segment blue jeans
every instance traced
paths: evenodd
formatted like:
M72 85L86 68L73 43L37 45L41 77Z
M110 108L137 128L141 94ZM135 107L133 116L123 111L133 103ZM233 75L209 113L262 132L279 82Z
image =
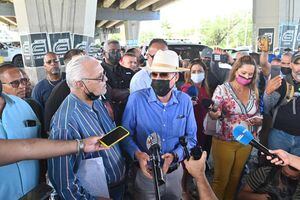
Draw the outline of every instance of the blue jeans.
M296 136L292 135L280 130L272 128L269 135L268 142L269 148L273 150L276 149L282 149L290 153L295 155L300 156L300 136Z

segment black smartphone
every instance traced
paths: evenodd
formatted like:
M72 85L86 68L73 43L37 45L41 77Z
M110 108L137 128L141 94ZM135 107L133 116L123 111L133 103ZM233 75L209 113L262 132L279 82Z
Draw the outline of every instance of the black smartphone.
M271 79L281 74L281 67L278 65L272 65L271 68Z
M228 62L228 58L226 54L212 54L212 59L214 62L218 62L227 63Z
M112 146L123 139L129 135L129 131L128 131L124 128L122 126L118 126L118 127L109 132L99 140L100 143L106 147L110 147Z
M25 127L33 127L37 125L37 122L34 120L26 120L24 121Z

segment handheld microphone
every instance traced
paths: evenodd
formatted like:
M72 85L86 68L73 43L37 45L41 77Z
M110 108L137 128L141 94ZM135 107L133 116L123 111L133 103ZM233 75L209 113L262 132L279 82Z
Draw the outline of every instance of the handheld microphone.
M264 153L264 154L273 157L271 158L276 158L281 159L279 158L273 154L271 154L267 148L254 139L254 138L250 131L245 128L244 126L240 125L239 125L234 128L233 133L234 138L240 143L246 145L250 144L250 145Z
M152 169L155 182L157 181L157 185L161 185L165 183L162 170L160 166L161 166L161 155L160 157L161 141L159 135L156 133L154 132L148 136L146 141L146 145L151 155L150 154L150 159L152 163Z
M190 155L189 151L187 147L188 142L185 136L181 136L179 139L179 143L180 143L184 150L185 155L188 161L190 159Z
M192 85L188 88L187 93L191 98L193 101L196 101L198 97L198 90L196 86L194 85Z
M204 107L210 111L215 112L219 111L218 110L218 106L214 104L214 102L210 99L202 99L202 101L201 102ZM221 121L223 120L225 115L226 115L226 113L222 108L221 115L219 118Z
M197 146L199 145L196 146L191 149L191 156L193 156L194 160L199 160L201 158L203 150L202 152L202 150L201 146Z

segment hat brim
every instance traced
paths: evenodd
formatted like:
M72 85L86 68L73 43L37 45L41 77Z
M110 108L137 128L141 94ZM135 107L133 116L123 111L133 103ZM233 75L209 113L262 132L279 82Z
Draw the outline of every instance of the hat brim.
M152 67L147 67L146 70L150 72L163 72L167 73L178 72L185 72L190 71L189 69L185 68L176 67L172 68L167 67L151 66Z

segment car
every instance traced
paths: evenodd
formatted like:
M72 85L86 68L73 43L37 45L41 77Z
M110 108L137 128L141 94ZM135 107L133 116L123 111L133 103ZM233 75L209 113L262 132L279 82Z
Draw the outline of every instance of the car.
M4 59L1 61L6 62L10 62L19 67L24 67L22 56L22 52L20 47L21 46L17 44L19 43L4 43L0 42L0 57L1 57Z

